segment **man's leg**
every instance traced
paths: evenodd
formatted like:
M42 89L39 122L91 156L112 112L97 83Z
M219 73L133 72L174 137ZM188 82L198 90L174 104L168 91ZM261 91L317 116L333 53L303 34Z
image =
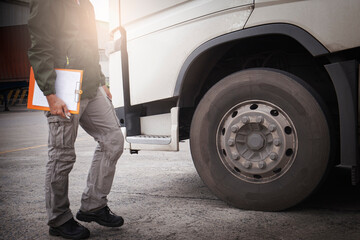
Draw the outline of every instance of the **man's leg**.
M80 114L71 116L70 119L65 119L58 116L53 116L48 112L44 113L47 117L49 128L49 142L48 146L49 160L47 164L46 174L45 189L46 206L48 215L49 234L55 236L61 236L70 239L84 239L89 237L90 233L88 229L84 227L74 220L73 216L69 208L68 189L68 175L73 167L76 158L75 153L74 145L77 134L79 119L84 108L86 107L88 100L81 101Z
M93 136L98 143L94 155L87 181L87 185L82 197L80 210L83 212L94 212L107 206L107 195L109 194L114 178L116 164L123 151L123 143L124 139L121 131L119 122L117 118L113 107L109 99L107 99L102 88L99 89L96 97L90 100L80 119L80 124L86 132Z
M75 153L74 144L77 134L79 118L79 115L72 115L70 119L65 119L58 116L51 115L49 111L45 113L47 118L49 127L48 150L49 159L46 168L45 194L46 206L48 217L48 225L52 227L57 227L63 224L73 217L73 216L69 208L68 189L68 175L73 167L76 158Z

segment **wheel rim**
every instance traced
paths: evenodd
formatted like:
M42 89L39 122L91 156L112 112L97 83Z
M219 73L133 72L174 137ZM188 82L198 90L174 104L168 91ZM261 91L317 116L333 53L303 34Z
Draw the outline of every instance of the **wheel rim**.
M238 178L245 181L255 183L264 183L276 180L286 173L293 163L297 153L297 137L296 130L291 120L285 112L279 107L266 101L260 100L254 100L241 103L235 106L225 114L219 124L216 137L218 153L222 162L229 171Z

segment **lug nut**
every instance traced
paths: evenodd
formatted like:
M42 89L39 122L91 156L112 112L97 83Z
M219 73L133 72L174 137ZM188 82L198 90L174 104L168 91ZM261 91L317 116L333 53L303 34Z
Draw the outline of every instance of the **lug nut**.
M248 169L251 168L252 164L250 161L245 161L247 162L244 162L243 166Z
M237 153L232 153L232 156L234 160L238 160L240 157L241 156Z
M234 134L235 133L239 130L239 126L235 125L234 124L231 128L231 130Z
M269 130L272 132L276 130L276 125L272 124L269 125Z
M257 124L258 123L262 123L264 120L263 116L257 116L256 119Z
M278 156L276 153L272 152L272 154L271 152L269 156L270 158L270 159L274 161L275 160L279 157Z
M260 169L264 169L266 167L266 163L264 161L260 161L258 164L258 166Z
M274 139L274 145L276 146L280 146L281 144L281 140L279 139Z
M243 117L242 117L241 121L243 121L241 122L245 124L248 123L250 121L249 117L245 116Z
M235 142L233 139L229 139L228 142L229 147L230 146L234 146Z

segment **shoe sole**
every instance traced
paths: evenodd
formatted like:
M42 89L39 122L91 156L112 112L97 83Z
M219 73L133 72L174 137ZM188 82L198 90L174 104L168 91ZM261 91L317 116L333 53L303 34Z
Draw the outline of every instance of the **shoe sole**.
M67 239L85 239L89 238L90 234L91 233L85 233L87 232L74 236L65 234L55 229L50 228L49 230L49 234L52 236L60 236Z
M110 227L119 227L123 225L124 223L123 219L121 222L117 223L110 223L102 221L102 220L92 216L88 216L81 214L77 214L76 217L79 220L85 222L91 222L93 221L103 226Z

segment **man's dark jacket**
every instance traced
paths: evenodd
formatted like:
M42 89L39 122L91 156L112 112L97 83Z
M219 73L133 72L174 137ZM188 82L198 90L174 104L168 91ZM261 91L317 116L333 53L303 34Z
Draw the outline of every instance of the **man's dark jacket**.
M82 98L91 98L95 96L98 87L105 84L105 78L101 70L99 63L99 57L96 28L93 5L87 0L80 0L80 6L73 0L30 0L30 15L28 25L32 44L28 52L30 63L34 70L35 78L44 95L55 94L55 85L56 73L54 68L77 69L84 70L82 89L83 91Z

